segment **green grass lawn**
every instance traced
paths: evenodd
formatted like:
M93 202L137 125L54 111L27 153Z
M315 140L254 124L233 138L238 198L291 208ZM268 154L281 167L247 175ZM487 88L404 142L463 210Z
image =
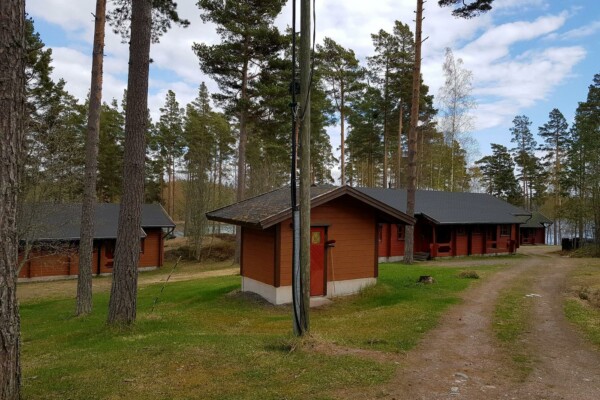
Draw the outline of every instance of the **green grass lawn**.
M506 351L511 357L514 363L515 371L519 380L524 381L532 370L534 360L528 348L522 339L530 327L530 321L533 303L531 298L525 297L531 285L533 277L530 273L520 277L518 281L500 295L495 309L493 321L493 327L497 337Z
M564 309L566 317L580 329L587 338L587 339L600 348L600 261L596 259L589 259L587 260L582 260L583 264L577 267L569 277L568 281L569 293L571 295L565 298Z
M119 330L105 326L108 292L94 295L94 314L86 318L73 318L74 299L47 299L21 303L23 379L23 399L231 399L332 399L336 390L369 387L389 380L398 366L394 363L347 355L343 356L315 351L312 346L303 346L301 341L291 353L290 346L297 343L291 335L290 307L269 305L238 293L240 277L231 276L173 283L167 285L154 312L149 311L161 287L160 283L139 289L137 324L131 329ZM311 310L311 328L314 335L313 342L331 342L343 346L400 353L412 348L426 331L434 327L445 308L459 301L458 294L474 281L456 276L464 268L402 266L395 264L380 265L379 284L355 296L339 299L326 308ZM498 268L493 266L468 267L484 277ZM437 282L432 285L416 284L419 275L433 275Z

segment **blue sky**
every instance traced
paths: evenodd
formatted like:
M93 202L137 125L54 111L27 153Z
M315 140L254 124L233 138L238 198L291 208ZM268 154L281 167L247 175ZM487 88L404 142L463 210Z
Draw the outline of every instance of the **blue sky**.
M464 59L464 67L472 71L474 78L473 93L479 107L474 111L475 125L471 135L478 141L481 155L489 154L491 142L511 146L509 129L514 116L524 114L531 118L533 131L546 122L550 111L555 107L561 110L568 121L572 121L578 101L583 101L594 74L600 73L600 2L596 0L495 0L493 11L476 19L460 20L451 17L450 10L438 8L436 0L430 0L425 7L424 35L429 37L423 48L423 77L435 96L443 82L442 66L445 48L450 47L456 57ZM27 10L46 45L53 48L54 78L64 78L71 93L83 99L89 89L94 0L27 0ZM192 23L188 29L174 28L162 38L161 43L153 45L149 105L155 121L168 89L173 89L182 105L196 97L199 82L205 81L211 91L218 91L216 85L199 71L197 59L190 48L194 42L214 43L219 41L213 25L201 23L195 1L179 0L180 13ZM373 53L370 34L382 29L390 31L396 19L413 26L415 0L317 0L317 42L327 36L354 50L361 60ZM127 60L127 46L120 43L120 39L109 31L106 44L104 99L121 98L126 84ZM291 21L291 4L288 4L276 23L282 29ZM339 146L338 128L329 129L333 146Z

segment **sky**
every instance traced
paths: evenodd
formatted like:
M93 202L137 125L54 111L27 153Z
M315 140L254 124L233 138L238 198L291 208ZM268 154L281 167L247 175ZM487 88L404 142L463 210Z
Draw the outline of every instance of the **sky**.
M451 48L455 57L463 60L465 68L473 73L473 95L478 107L473 111L474 125L471 135L479 144L480 156L489 154L491 142L511 147L509 130L516 115L528 115L533 133L548 120L548 115L553 108L558 108L571 123L578 103L585 100L593 75L600 72L600 0L494 0L492 12L470 20L454 19L449 8L440 8L435 0L430 0L425 5L423 28L423 60L422 71L424 82L435 97L444 81L442 67L445 49ZM53 49L53 79L64 78L70 93L83 99L89 90L95 4L95 0L27 0L27 13L34 19L36 29L47 46ZM205 81L211 93L218 91L217 84L200 71L198 61L191 48L194 42L212 44L220 41L214 25L202 23L195 0L178 0L180 15L192 22L188 28L173 27L151 50L152 65L150 75L149 107L154 121L158 120L160 107L164 104L166 92L170 89L174 91L180 104L185 105L196 97L200 83ZM415 0L316 0L316 40L320 44L324 37L330 37L346 48L351 48L363 63L373 52L371 34L383 29L391 33L395 19L408 24L414 32ZM113 32L107 32L104 67L104 100L121 99L127 80L128 48ZM276 20L276 25L282 30L291 24L291 0ZM339 148L339 128L329 128L333 148Z

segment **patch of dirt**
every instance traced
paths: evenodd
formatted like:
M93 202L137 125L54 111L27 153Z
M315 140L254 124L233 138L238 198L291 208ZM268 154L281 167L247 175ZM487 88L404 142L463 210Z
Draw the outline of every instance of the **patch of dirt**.
M600 354L579 336L565 319L562 308L565 277L577 261L560 257L551 253L556 250L550 246L540 246L520 249L530 257L514 259L507 268L476 284L464 294L462 303L450 309L442 318L438 327L427 334L417 347L406 354L395 377L386 385L372 389L366 393L347 391L338 393L339 399L487 399L600 399ZM518 281L520 274L536 273L536 279L530 291L541 296L532 298L534 303L531 327L525 338L534 360L533 370L524 382L519 382L511 360L499 344L492 329L492 318L499 293ZM463 263L453 261L452 265L473 265L468 261Z

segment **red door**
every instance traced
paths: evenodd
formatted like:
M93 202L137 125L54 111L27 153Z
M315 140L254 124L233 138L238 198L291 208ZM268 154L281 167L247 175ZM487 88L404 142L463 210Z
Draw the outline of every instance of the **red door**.
M310 278L310 296L322 296L326 294L325 285L325 228L321 227L311 227L311 244L310 249L311 255Z

